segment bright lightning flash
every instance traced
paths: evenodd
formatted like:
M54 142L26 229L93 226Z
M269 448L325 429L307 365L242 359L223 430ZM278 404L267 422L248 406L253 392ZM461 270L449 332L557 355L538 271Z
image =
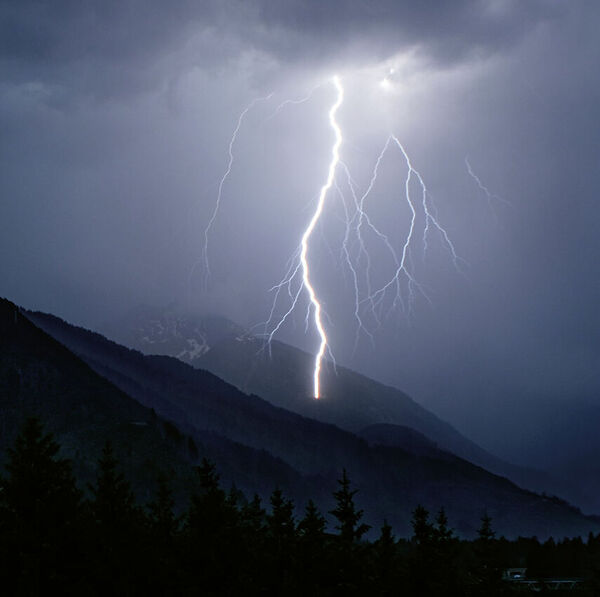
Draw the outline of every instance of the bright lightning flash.
M415 290L431 303L424 289L415 277L412 261L417 227L423 222L421 254L425 256L428 246L428 236L435 232L447 250L458 272L463 273L459 264L464 263L458 255L448 233L439 221L423 178L413 166L407 151L395 135L390 133L376 160L366 189L361 195L346 163L341 160L340 151L344 136L337 120L337 113L344 100L344 91L340 78L336 76L332 79L337 95L328 112L329 122L334 138L326 179L320 190L315 210L294 253L288 262L286 273L281 281L270 289L274 294L270 313L265 325L266 346L270 347L272 339L296 309L304 291L308 296L306 327L312 316L320 341L314 362L313 381L313 397L318 400L322 395L321 376L323 360L327 351L335 366L323 320L325 314L322 304L313 285L309 257L312 236L321 219L326 204L333 189L342 200L345 228L340 255L351 274L354 294L354 315L357 325L355 349L362 331L373 343L373 336L364 318L369 317L376 327L380 326L384 301L389 300L390 310L405 306L402 280L406 286L409 311L415 299ZM382 232L367 213L367 200L375 187L384 158L394 147L400 152L406 171L403 197L410 213L407 235L397 243L393 237ZM229 144L229 159L227 168L220 181L215 208L205 230L204 258L206 276L210 274L208 259L208 237L219 210L224 185L234 165L233 148L245 115L258 102L272 97L268 96L252 101L240 115ZM394 265L391 276L375 285L372 279L370 249L371 242L380 243L390 257ZM298 100L286 100L279 105L267 120L278 115L285 106L304 103L310 99L315 88L308 95ZM289 306L278 320L275 315L282 292L288 295ZM385 89L391 89L394 70L379 84ZM413 197L412 186L419 188L419 200ZM346 201L343 189L350 190L351 201ZM341 181L335 178L339 169L342 173ZM396 292L390 300L386 299L389 292ZM469 173L478 181L467 162Z
M337 76L332 79L337 90L337 99L329 112L329 123L335 134L335 141L332 151L332 157L328 171L327 179L320 192L316 210L302 237L301 244L300 259L303 275L303 284L309 295L314 311L314 320L320 339L320 346L315 358L315 364L313 377L314 395L316 399L320 398L320 374L322 361L327 345L327 337L321 319L321 306L311 282L309 265L307 257L309 240L322 213L327 195L334 183L336 169L340 160L339 152L342 141L342 132L336 120L336 113L343 101L343 89Z

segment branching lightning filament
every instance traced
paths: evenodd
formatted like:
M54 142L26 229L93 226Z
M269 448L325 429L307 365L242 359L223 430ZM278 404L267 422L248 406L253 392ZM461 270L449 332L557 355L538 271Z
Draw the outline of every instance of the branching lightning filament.
M345 230L339 253L341 262L349 272L354 302L354 317L356 324L355 351L362 333L374 344L374 332L381 325L384 318L397 308L408 309L409 316L418 294L431 302L427 292L415 275L413 254L418 251L425 258L431 234L435 234L448 253L457 271L463 273L464 260L459 257L449 234L441 224L423 177L414 167L407 151L396 135L390 133L374 162L372 172L364 191L359 193L359 185L352 176L348 165L341 158L343 135L337 116L344 99L344 90L340 78L336 76L332 81L336 96L328 111L329 125L334 137L326 179L319 192L314 211L297 247L288 262L285 275L271 290L274 294L269 316L265 324L265 347L271 347L271 341L297 309L306 306L305 323L308 330L311 320L319 338L319 345L314 360L312 394L317 400L323 396L321 378L326 353L335 365L324 321L329 319L323 308L323 302L314 285L314 273L311 268L311 258L315 257L314 231L322 223L324 211L337 201L341 201L343 212L341 219ZM408 219L400 219L407 230L404 236L383 231L368 212L381 170L389 160L392 152L399 153L406 172L400 196L408 210ZM205 232L204 260L206 276L210 273L208 259L208 235L220 208L223 186L233 167L233 146L245 116L252 106L269 97L256 99L241 113L229 145L229 163L220 183L215 207ZM374 276L372 254L375 242L391 262L392 268L384 278ZM285 100L276 107L269 119L279 114L285 106L306 103L311 97L316 88L300 100ZM281 310L281 303L288 305ZM327 241L331 238L324 232ZM306 305L302 296L307 296ZM474 177L467 161L470 174ZM417 197L413 196L416 187Z

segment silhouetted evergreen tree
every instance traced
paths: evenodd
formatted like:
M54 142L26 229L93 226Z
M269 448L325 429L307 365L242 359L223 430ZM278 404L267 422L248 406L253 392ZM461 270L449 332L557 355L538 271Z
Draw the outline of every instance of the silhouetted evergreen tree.
M281 490L278 488L273 491L270 499L271 507L271 513L267 515L267 529L270 536L275 542L276 549L279 551L286 549L293 543L295 535L295 523L293 514L294 506L291 500L284 498Z
M243 505L241 509L241 521L242 527L249 537L258 537L264 534L266 519L266 513L261 504L261 499L256 493L252 500Z
M419 505L413 512L412 526L413 526L412 548L409 560L409 581L410 593L415 595L448 597L463 594L456 568L457 548L457 541L448 525L448 520L443 508L438 512L434 524L429 521L429 513L424 507Z
M443 506L437 514L433 531L433 550L434 568L431 578L431 583L434 592L437 591L439 595L456 596L464 594L458 572L457 559L457 541L452 530L448 525L448 519Z
M305 509L304 516L297 525L297 578L304 594L322 595L328 582L328 573L330 569L328 558L327 537L325 532L326 524L325 519L311 499Z
M434 527L429 521L429 513L422 505L418 505L413 512L413 517L411 523L413 530L413 537L412 539L415 544L420 547L425 547L432 543L434 534Z
M289 594L292 586L292 572L295 553L295 523L293 514L294 506L291 500L284 498L282 491L277 487L270 496L271 512L267 516L268 557L270 565L271 590L276 594Z
M493 597L502 594L505 588L501 579L502 572L499 560L499 556L495 539L495 533L492 528L491 517L485 512L481 519L481 524L477 532L477 538L474 544L474 550L476 558L476 566L473 574L476 580L476 595L487 596Z
M80 493L76 487L69 461L58 457L59 447L50 434L45 434L38 418L28 418L15 441L14 447L8 450L7 477L0 479L0 533L2 537L2 549L0 553L3 589L6 594L36 595L46 592L74 590L81 580L83 563L80 542Z
M451 542L453 538L453 530L448 527L448 519L443 506L439 511L436 517L436 525L433 530L433 534L436 541L441 544L447 544Z
M493 531L491 523L491 517L485 512L481 519L481 524L477 532L478 536L478 540L485 544L489 545L495 537L495 531Z
M435 563L435 556L434 543L435 531L433 526L429 521L429 513L422 505L418 505L413 512L413 516L411 523L413 530L413 536L411 541L413 549L410 556L409 565L409 594L416 596L428 596L432 594L432 575Z
M179 521L174 512L174 502L172 490L170 488L166 476L162 474L157 478L157 490L155 499L148 504L148 508L149 514L148 519L150 528L152 533L162 544L171 544L179 529Z
M355 508L354 497L358 490L351 490L351 484L345 469L343 469L342 478L337 481L339 489L333 493L337 506L329 512L338 520L336 528L339 532L336 544L335 565L338 575L338 582L337 586L338 594L360 594L362 583L366 582L366 574L364 568L366 561L363 551L360 547L359 543L364 534L370 529L369 525L360 522L364 512Z
M236 507L219 485L219 478L214 465L205 458L197 469L200 490L192 494L185 527L186 538L187 576L191 584L188 589L204 591L209 594L216 592L222 595L234 594L239 577L238 571L241 566L241 528Z
M336 507L329 512L338 520L337 528L341 542L347 545L351 545L360 540L365 533L370 529L369 525L360 522L363 515L363 510L357 510L354 501L354 496L358 490L350 490L351 485L345 469L343 469L342 478L338 480L339 489L333 493L336 503Z
M241 548L240 559L242 563L239 569L239 583L244 589L245 595L264 594L269 584L266 580L268 567L265 561L266 547L266 512L262 507L260 497L255 494L252 500L243 504L239 514L241 539Z
M134 594L144 578L139 547L142 543L142 513L137 505L129 483L118 469L118 464L111 445L108 441L104 446L98 462L98 470L95 482L89 486L92 496L89 502L89 509L92 524L90 537L92 542L90 548L95 561L94 578L99 591L108 594Z
M103 447L102 454L98 462L98 473L95 483L89 486L92 496L90 504L93 518L103 532L110 532L119 531L130 526L135 520L138 514L134 496L129 483L118 469L118 464L113 452L112 445L108 442Z
M149 582L154 595L176 595L181 585L181 556L179 546L180 519L175 515L173 494L165 474L159 474L157 481L157 487L155 497L147 506L148 512L147 522L148 526L148 540L149 544L144 552L147 559Z
M401 565L399 560L396 542L392 533L392 527L385 521L381 528L379 537L373 544L372 556L373 564L374 587L376 594L383 596L396 595L401 583Z

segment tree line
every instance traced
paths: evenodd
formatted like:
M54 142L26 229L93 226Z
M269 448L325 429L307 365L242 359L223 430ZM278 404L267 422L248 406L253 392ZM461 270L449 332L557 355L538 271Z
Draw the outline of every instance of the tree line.
M542 544L534 538L511 541L495 536L490 517L483 515L476 540L467 541L456 538L443 509L432 517L423 506L416 506L412 520L413 536L409 539L396 539L390 526L385 522L374 541L364 539L370 527L362 522L363 512L356 508L352 484L344 470L332 495L334 530L328 530L325 517L310 500L300 514L279 488L273 491L265 508L258 496L249 499L236 489L222 489L214 465L204 459L195 472L197 484L183 513L178 511L166 476L158 477L154 496L149 503L139 504L120 470L111 446L107 442L98 461L96 478L83 492L78 486L69 461L59 457L59 446L37 419L28 419L7 456L4 475L0 479L0 581L4 595L174 595L373 596L497 596L514 594L521 586L501 580L504 568L527 567L529 576L546 578L559 575L584 578L574 591L581 595L600 595L600 535Z

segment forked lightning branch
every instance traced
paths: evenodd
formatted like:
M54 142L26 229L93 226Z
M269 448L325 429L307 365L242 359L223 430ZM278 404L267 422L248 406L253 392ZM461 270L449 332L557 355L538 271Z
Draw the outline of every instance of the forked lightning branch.
M363 333L373 341L373 333L365 322L365 312L369 313L371 321L379 322L382 305L388 296L391 303L391 309L411 307L418 294L430 302L426 292L415 276L411 262L411 249L416 242L422 243L423 253L427 250L429 234L436 233L446 247L456 268L460 271L462 263L448 234L435 215L424 179L414 167L407 152L397 136L390 132L379 154L375 157L371 177L364 191L360 192L347 164L342 159L344 137L337 117L344 100L344 89L341 79L336 76L330 82L335 95L328 109L328 121L332 136L330 159L324 170L324 179L318 195L316 206L304 230L299 232L299 243L280 282L273 286L274 299L264 328L268 345L291 315L298 309L305 309L306 324L313 326L320 340L315 355L312 383L314 399L322 396L321 376L324 360L328 355L335 363L325 322L322 302L311 273L311 264L314 259L314 232L335 192L342 197L345 216L345 231L341 249L341 256L351 276L353 292L352 300L354 317L356 324L356 344ZM367 210L367 199L376 185L382 161L386 153L396 150L406 169L402 197L408 207L407 234L402 239L392 238L377 227ZM229 144L229 158L227 168L220 181L215 205L204 234L203 260L206 284L210 273L208 254L211 229L215 223L221 203L223 188L234 164L234 145L246 114L257 102L270 100L271 95L255 100L245 108L239 117ZM372 276L370 251L364 239L367 229L388 255L393 266L382 283L375 284ZM279 112L283 106L302 103L310 99L312 92L301 100L287 100L278 106L273 115ZM385 78L382 84L386 88L389 83ZM412 192L417 188L417 196Z

